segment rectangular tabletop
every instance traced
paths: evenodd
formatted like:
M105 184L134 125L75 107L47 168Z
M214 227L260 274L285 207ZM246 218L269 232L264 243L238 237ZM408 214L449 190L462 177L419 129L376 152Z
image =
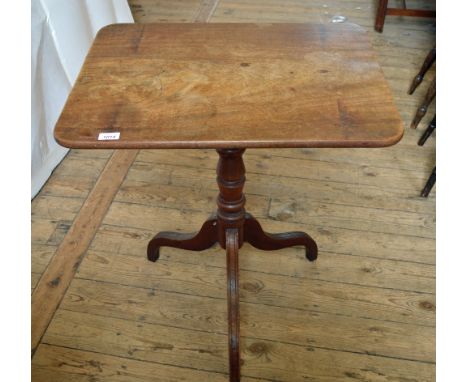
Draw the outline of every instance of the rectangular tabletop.
M403 125L366 33L361 27L350 23L334 24L172 24L114 24L101 29L97 35L55 128L55 138L63 146L74 148L194 148L265 147L376 147L393 145L403 136ZM119 140L98 140L99 134L107 132L120 132Z

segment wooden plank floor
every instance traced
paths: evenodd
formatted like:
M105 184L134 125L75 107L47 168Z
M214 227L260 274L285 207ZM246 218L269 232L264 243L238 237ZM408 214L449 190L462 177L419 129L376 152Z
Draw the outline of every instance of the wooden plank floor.
M129 0L136 22L200 21L221 22L329 22L336 14L367 28L407 129L403 140L394 147L382 149L318 149L250 150L245 153L247 207L269 231L304 230L317 240L320 253L317 263L307 263L300 247L271 252L258 251L246 244L240 254L242 381L435 381L435 187L427 200L418 196L435 162L435 135L421 148L415 143L435 111L434 103L416 131L408 126L435 72L433 67L412 97L405 92L436 38L433 19L387 17L383 35L373 31L376 1L300 0ZM145 260L146 244L153 234L162 230L195 231L214 209L217 188L214 177L217 155L211 150L140 150L107 212L32 359L32 382L75 381L228 381L224 252L218 247L199 253L164 248L156 265ZM112 151L71 150L32 203L32 290L44 273L112 155ZM435 7L431 1L408 0L408 7Z

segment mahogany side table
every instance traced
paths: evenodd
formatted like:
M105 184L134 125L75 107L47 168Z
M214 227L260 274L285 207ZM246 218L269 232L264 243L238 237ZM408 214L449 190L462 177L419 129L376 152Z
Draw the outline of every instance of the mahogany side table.
M195 236L161 231L148 243L148 260L157 261L161 247L165 246L201 251L217 243L227 252L227 273L230 382L240 382L238 264L238 252L244 241L261 250L273 250L297 245L305 247L306 258L311 261L317 259L317 245L310 236L302 232L271 234L265 233L257 220L244 210L245 198L243 192L245 172L242 156L246 148L381 147L396 144L403 135L403 125L365 31L356 25L344 23L324 25L296 24L118 24L105 27L98 33L56 126L55 138L61 145L72 148L107 149L153 149L214 148L218 153L217 181L219 188L217 215L206 221Z

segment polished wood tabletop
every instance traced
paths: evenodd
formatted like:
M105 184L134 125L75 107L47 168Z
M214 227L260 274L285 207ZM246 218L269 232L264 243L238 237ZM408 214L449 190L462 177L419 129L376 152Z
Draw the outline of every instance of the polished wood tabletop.
M359 26L347 23L335 24L175 24L161 23L157 24L116 24L105 27L98 33L56 126L55 138L63 146L75 148L236 148L262 147L380 147L395 144L403 135L403 125L366 32ZM120 132L117 140L98 140L99 134L108 132Z

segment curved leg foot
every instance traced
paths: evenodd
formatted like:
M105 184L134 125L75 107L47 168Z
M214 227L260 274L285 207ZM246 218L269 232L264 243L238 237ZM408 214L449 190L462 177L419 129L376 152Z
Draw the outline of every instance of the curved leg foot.
M317 245L313 239L307 234L303 232L292 232L273 234L264 232L259 222L249 214L246 213L244 229L244 240L256 248L264 250L274 250L301 245L306 247L306 258L310 261L314 261L318 255L318 250Z
M213 218L206 221L198 233L194 235L192 234L187 234L172 232L159 232L149 243L147 249L147 254L148 260L155 262L159 257L159 253L160 247L164 246L177 248L196 251L201 251L210 248L218 241L217 230L217 219Z
M230 228L226 230L226 248L227 270L227 287L228 309L228 317L229 355L229 362L230 382L240 382L240 360L239 343L240 333L239 306L239 295L238 291L239 277L238 257L239 237L238 230L234 228Z

